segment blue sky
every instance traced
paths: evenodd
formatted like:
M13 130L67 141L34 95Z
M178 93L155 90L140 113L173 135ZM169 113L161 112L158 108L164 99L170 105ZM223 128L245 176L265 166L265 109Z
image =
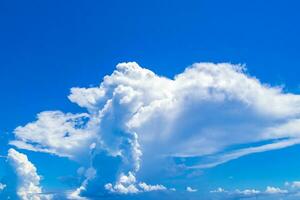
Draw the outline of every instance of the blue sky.
M238 199L256 196L260 199L296 198L300 184L300 173L298 121L300 117L299 48L300 44L299 11L300 2L296 1L160 1L5 1L0 1L0 103L0 172L0 198L24 199L29 194L20 195L20 188L27 188L25 183L34 182L34 197L60 199L77 198L101 199L105 198L120 199L161 199L165 198L192 199ZM18 168L27 165L30 173L25 175ZM80 187L84 188L74 197L69 196Z

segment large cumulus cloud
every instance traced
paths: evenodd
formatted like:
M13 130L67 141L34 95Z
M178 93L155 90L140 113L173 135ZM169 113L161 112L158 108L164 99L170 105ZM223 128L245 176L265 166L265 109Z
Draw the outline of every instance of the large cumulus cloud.
M51 199L51 195L46 195L42 193L42 189L40 186L40 180L41 178L37 173L36 167L30 162L25 154L20 153L17 151L13 149L9 149L8 155L8 159L14 168L15 171L19 181L17 192L17 194L21 200L49 200Z
M204 168L211 167L248 154L286 147L300 143L299 135L300 127L300 95L285 93L281 87L272 87L247 74L242 66L225 63L218 64L208 63L197 63L189 67L185 71L171 79L157 75L150 70L140 67L136 62L118 64L115 71L111 75L105 76L99 87L81 88L72 88L69 100L88 110L86 114L65 114L59 111L49 111L38 114L38 120L17 128L14 132L16 137L11 143L17 147L31 150L47 152L79 160L84 155L90 157L91 167L101 170L93 161L97 154L105 152L108 156L121 158L119 168L113 176L117 178L116 185L109 184L112 192L121 181L121 177L135 176L138 171L143 169L153 160L174 157L202 157L207 158L205 162L195 163L190 168ZM245 148L236 148L238 144L243 144ZM139 185L129 184L133 188ZM233 151L226 151L229 147ZM261 146L259 142L265 142ZM63 147L62 143L68 144Z

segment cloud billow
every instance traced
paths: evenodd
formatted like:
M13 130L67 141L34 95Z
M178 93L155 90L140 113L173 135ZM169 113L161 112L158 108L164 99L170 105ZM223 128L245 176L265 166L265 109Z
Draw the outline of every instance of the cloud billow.
M109 157L120 158L119 167L111 177L117 177L115 181L106 183L107 191L118 192L117 188L121 187L123 191L140 191L166 187L161 185L153 186L138 182L135 177L137 173L147 167L146 165L159 159L178 157L200 157L209 158L207 162L193 163L192 168L209 168L251 153L256 153L286 147L300 143L300 95L284 93L281 87L272 87L262 83L257 79L246 74L244 67L225 63L218 64L208 63L197 63L189 67L183 72L172 79L160 76L145 68L140 67L136 62L118 64L116 70L110 75L105 77L98 87L82 88L72 88L68 99L80 106L87 109L87 113L72 114L59 111L46 111L39 114L37 120L26 125L18 127L14 131L15 139L10 143L19 148L50 153L60 156L64 156L80 162L84 157L88 157L90 166L97 171L101 172L101 166L97 165L94 159L104 152ZM239 148L229 151L223 151L235 145L256 143L256 146ZM130 184L121 184L125 177L132 177ZM88 190L91 184L83 184L83 190ZM87 183L96 177L89 177ZM264 142L263 146L258 144Z
M13 149L9 149L8 154L8 159L13 167L16 173L18 179L18 183L17 194L21 200L48 200L53 199L51 195L44 194L42 193L42 189L40 185L40 181L41 177L37 174L37 170L35 166L30 162L25 154L20 153L17 151Z

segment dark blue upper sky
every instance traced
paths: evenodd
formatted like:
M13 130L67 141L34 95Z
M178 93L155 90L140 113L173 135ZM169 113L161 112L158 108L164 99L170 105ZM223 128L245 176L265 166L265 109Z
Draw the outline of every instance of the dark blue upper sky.
M37 113L46 110L61 110L67 112L78 112L82 109L70 102L67 98L70 88L76 86L83 87L94 86L100 83L103 76L111 73L119 62L134 61L162 76L172 77L181 72L188 66L196 62L228 62L236 64L245 64L248 69L247 73L259 78L263 83L274 85L285 85L285 91L299 93L300 55L300 1L294 0L287 1L271 0L248 0L244 1L234 0L202 0L184 1L176 0L126 1L122 0L104 1L85 1L71 0L27 1L1 0L0 6L0 132L12 132L14 128L34 120ZM235 171L235 165L230 165L205 175L203 179L216 180L226 170ZM242 159L236 162L251 163L251 156L248 161ZM269 166L262 155L262 166ZM295 173L295 168L291 169L290 180ZM299 148L287 150L287 152L297 152ZM287 167L279 164L279 169L287 169ZM270 175L275 177L274 171L269 171ZM284 152L277 153L280 157ZM295 159L291 155L288 159ZM297 161L294 166L300 165ZM278 177L278 182L283 180Z

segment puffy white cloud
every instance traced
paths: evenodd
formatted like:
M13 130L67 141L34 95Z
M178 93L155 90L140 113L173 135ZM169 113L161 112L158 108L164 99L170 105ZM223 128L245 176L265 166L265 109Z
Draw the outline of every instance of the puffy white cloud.
M146 192L153 191L166 190L168 189L164 186L159 184L155 185L150 185L143 182L141 183L139 183L139 187L144 191Z
M61 156L65 156L69 157L73 159L82 159L82 154L85 153L85 154L89 152L89 146L96 137L96 134L93 125L94 121L90 119L88 114L84 113L80 114L63 113L59 111L44 111L46 112L39 113L37 117L37 121L29 123L25 127L18 126L14 131L16 139L9 143L19 148L24 149L49 153L55 154Z
M116 193L124 194L133 193L146 192L157 191L161 191L166 190L168 189L164 186L160 184L154 185L150 185L144 182L137 183L136 179L133 173L129 171L128 175L122 174L120 176L116 184L114 185L113 185L110 183L109 183L105 185L105 189L111 192Z
M207 158L208 162L200 163L195 163L194 168L208 168L248 154L283 148L300 143L300 95L285 93L281 87L273 87L262 83L257 79L247 74L243 66L229 64L197 63L189 67L183 72L172 78L162 77L145 68L140 67L136 62L118 64L116 70L110 75L105 77L99 86L87 88L72 88L69 97L71 101L88 110L88 114L65 114L59 111L51 111L39 113L37 121L19 127L14 131L16 139L10 143L20 148L38 151L47 152L80 160L83 155L92 155L90 159L94 159L90 147L94 146L93 154L103 151L114 157L118 156L122 158L118 177L130 177L130 172L135 177L136 172L141 169L141 159L148 159L143 164L165 157L189 157L202 156ZM127 193L139 192L140 188L136 183L124 182L119 178L115 185L107 184L105 189ZM230 152L220 153L225 149L239 144L247 144L251 147L237 148ZM256 145L263 141L265 145Z
M81 196L81 193L86 190L85 185L86 184L82 184L82 185L73 191L68 192L67 195L67 199L72 200L88 200L88 198L84 197Z
M0 191L4 190L6 187L6 185L2 183L0 183Z
M293 188L298 189L300 188L300 181L294 181L290 183L288 182L285 183L286 186L289 186Z
M69 97L72 101L86 108L96 110L106 105L112 105L112 101L116 102L111 110L118 109L127 111L127 113L119 112L121 118L127 118L122 124L124 129L137 133L139 142L144 147L144 151L153 150L153 145L161 144L158 154L181 156L197 156L213 154L233 144L256 142L287 137L298 138L299 134L299 127L300 99L299 95L283 93L281 87L272 87L261 83L256 79L245 74L243 67L224 63L220 64L205 63L195 64L173 79L161 77L146 69L141 68L135 63L122 63L117 66L117 70L110 76L106 76L99 87L84 89L75 88ZM300 143L297 139L285 141L247 149L241 149L219 158L219 160L206 166L211 167L248 154L285 147ZM87 103L82 103L86 99L93 99ZM93 92L98 88L99 92Z
M220 195L224 195L228 197L232 197L234 199L239 198L243 198L247 197L247 198L264 196L264 197L268 196L272 197L277 196L294 195L295 193L295 192L290 190L284 189L278 188L280 187L267 186L265 190L263 191L262 191L255 189L247 189L241 190L237 189L233 191L229 191L222 189L224 188L219 188L209 192L212 193L218 194Z
M23 200L46 200L51 199L51 195L45 195L42 193L42 189L39 184L40 184L40 177L37 173L36 167L30 162L25 154L20 153L13 149L9 149L8 154L8 159L14 168L16 172L19 182L18 188L17 191L17 195Z
M122 174L120 175L119 179L115 185L114 186L110 183L109 183L105 185L105 189L110 191L113 192L124 194L133 193L138 193L139 191L137 187L136 186L136 179L134 175L130 172L129 171L128 175Z
M245 74L242 67L236 65L204 63L196 64L187 69L173 79L158 76L146 69L140 67L135 63L123 63L118 65L113 74L105 77L99 87L74 89L69 97L72 101L95 112L101 112L101 137L108 150L115 154L121 154L135 164L135 169L139 168L139 161L143 152L151 151L161 155L180 156L202 156L216 153L231 145L264 141L282 138L292 138L285 141L275 142L261 146L245 149L239 149L226 155L221 155L217 162L211 163L208 167L249 154L275 149L282 148L299 143L299 129L300 99L299 95L283 93L281 88L268 86L261 83L256 79ZM124 145L124 138L130 139L129 145ZM158 143L161 148L155 148Z
M260 195L263 193L259 190L255 189L245 189L243 190L237 189L233 191L229 191L225 190L222 188L218 188L218 189L210 191L210 193L214 193L223 194L231 196L238 196L242 197L243 196L248 197Z
M265 189L265 193L270 194L279 194L288 193L288 191L286 190L281 189L277 187L267 186L266 191Z
M193 187L188 186L187 188L186 186L186 191L189 192L197 192L197 189L191 188Z
M99 102L99 101L105 94L103 90L99 90L98 88L72 88L71 90L71 94L69 97L69 98L72 102L76 102L79 106L88 108L88 109L92 110L92 111L97 109L97 105Z

